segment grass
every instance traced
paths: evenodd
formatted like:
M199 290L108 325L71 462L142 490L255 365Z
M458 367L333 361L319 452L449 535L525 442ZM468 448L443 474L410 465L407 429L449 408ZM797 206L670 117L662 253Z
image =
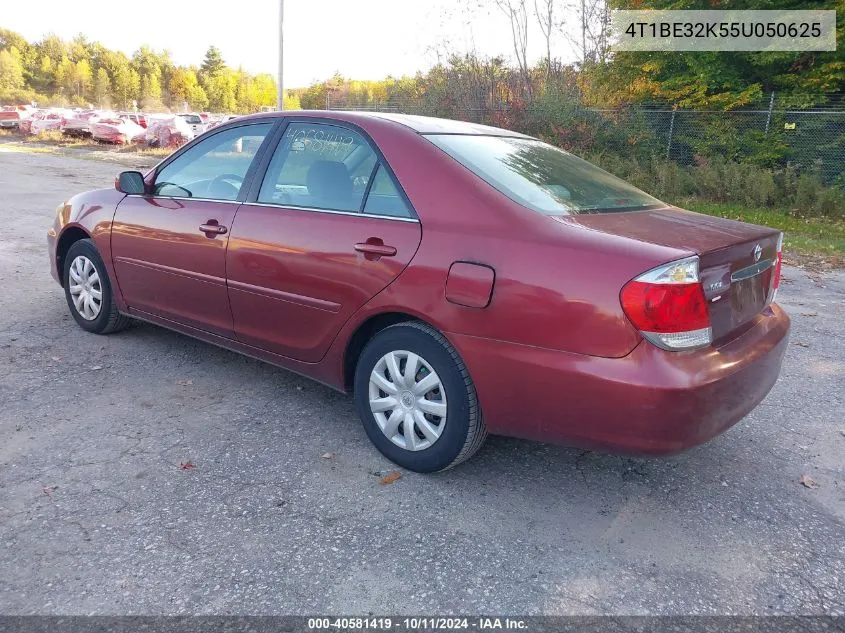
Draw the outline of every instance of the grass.
M49 152L64 149L89 151L90 155L81 154L80 157L87 158L87 157L96 158L98 153L110 156L119 155L159 160L169 156L175 149L171 148L148 147L136 144L130 144L122 145L97 142L89 138L74 136L65 136L58 130L47 131L37 136L23 135L16 131L8 130L0 130L0 142L9 141L23 145L28 152Z
M688 209L707 214L775 228L784 231L784 245L786 250L804 254L829 256L840 262L845 258L845 219L832 219L816 217L803 217L784 209L751 208L736 204L712 203L693 200L688 200L684 206Z

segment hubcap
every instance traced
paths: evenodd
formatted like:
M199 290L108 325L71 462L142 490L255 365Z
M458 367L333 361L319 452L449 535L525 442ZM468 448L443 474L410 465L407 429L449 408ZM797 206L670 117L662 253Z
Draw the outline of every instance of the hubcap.
M76 257L70 265L69 274L69 290L76 311L86 320L95 320L100 313L102 302L102 287L98 272L90 259L81 255Z
M446 393L439 377L427 361L415 353L403 350L386 353L376 364L371 374L369 385L369 396L370 408L379 427L386 437L397 446L410 451L426 450L439 439L446 425L447 413Z

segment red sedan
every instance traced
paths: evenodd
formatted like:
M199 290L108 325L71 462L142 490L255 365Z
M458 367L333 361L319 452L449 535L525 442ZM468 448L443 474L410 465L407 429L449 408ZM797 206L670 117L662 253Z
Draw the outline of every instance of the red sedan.
M62 285L73 317L84 330L101 334L118 331L139 318L275 364L355 395L364 429L378 449L397 464L422 473L446 469L472 456L490 433L638 454L672 453L705 442L741 419L763 399L777 379L787 343L790 319L774 301L780 279L782 234L769 228L705 216L671 207L584 161L535 139L501 129L453 121L398 115L322 112L254 114L217 127L170 156L146 175L124 171L113 188L81 194L60 206L48 240L53 277Z

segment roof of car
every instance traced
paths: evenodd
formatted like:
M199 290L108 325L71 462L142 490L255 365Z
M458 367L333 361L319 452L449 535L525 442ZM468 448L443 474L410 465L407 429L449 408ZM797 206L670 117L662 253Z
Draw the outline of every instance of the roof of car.
M500 136L530 138L529 136L510 130L470 122L416 115L366 111L355 111L307 110L291 111L249 114L248 119L270 116L292 116L301 115L317 118L331 118L353 122L365 119L376 119L390 121L407 127L420 134L443 134Z
M392 113L369 112L368 115L396 122L411 128L421 134L467 134L501 136L526 136L517 132L491 126L470 122L416 115Z

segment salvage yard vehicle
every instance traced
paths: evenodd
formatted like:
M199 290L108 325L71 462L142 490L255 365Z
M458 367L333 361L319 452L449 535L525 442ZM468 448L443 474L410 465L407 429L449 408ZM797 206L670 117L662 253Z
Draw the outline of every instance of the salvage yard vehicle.
M33 135L39 135L45 132L55 130L60 130L65 117L71 115L70 111L64 110L51 110L38 117L33 117L29 127L29 133Z
M144 140L145 134L145 129L125 115L113 116L101 118L93 122L90 126L92 139L96 141L118 144L126 144Z
M75 111L65 116L62 121L61 126L62 133L67 136L86 137L91 137L91 125L99 119L107 115L101 111L89 109L85 110Z
M0 109L0 128L7 129L15 129L19 128L21 121L29 119L34 109L30 106L24 105L19 106L6 106Z
M782 233L768 228L693 213L666 204L579 158L532 138L502 129L425 117L371 113L307 112L255 114L221 125L171 155L149 173L122 172L113 188L79 194L60 206L48 239L52 275L63 287L72 316L85 331L102 334L119 331L137 319L160 325L297 372L353 395L366 433L385 457L419 473L443 470L468 459L491 433L636 454L672 454L709 440L751 412L775 384L787 344L790 319L775 302L781 274Z
M197 114L187 113L177 115L180 117L190 126L195 137L206 131L206 122Z

